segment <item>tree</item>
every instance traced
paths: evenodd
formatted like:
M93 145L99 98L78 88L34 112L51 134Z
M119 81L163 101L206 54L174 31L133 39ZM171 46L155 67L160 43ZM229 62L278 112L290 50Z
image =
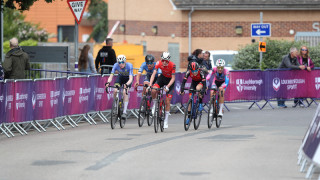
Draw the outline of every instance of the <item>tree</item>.
M91 1L88 8L89 14L88 20L89 18L89 20L97 22L98 23L94 26L93 31L88 39L88 41L92 38L97 42L103 42L108 33L108 4L106 3L102 0L91 0Z
M299 49L302 45L309 44L301 41L295 42L297 41L274 40L266 39L266 46L267 52L263 53L262 70L267 69L271 69L278 68L282 60L282 56L289 54L290 47L296 47ZM234 58L233 69L237 70L246 69L260 69L260 57L258 49L258 43L255 43L244 46L246 47L240 49L238 53ZM320 65L320 45L309 48L310 52L310 56L313 61L318 68Z
M12 9L16 9L15 3L16 4L20 7L19 10L22 11L27 10L32 6L35 1L39 1L37 0L7 0L7 1L5 0L4 3L5 3L5 7ZM48 3L53 3L51 2L55 0L44 0Z

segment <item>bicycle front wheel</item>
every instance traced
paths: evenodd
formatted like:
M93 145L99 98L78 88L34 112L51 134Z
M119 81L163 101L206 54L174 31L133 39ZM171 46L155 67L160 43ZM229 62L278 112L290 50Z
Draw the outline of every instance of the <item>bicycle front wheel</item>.
M111 110L111 127L113 130L116 126L116 124L118 117L118 113L117 108L118 110L118 104L117 106L118 99L116 98L114 98Z
M197 108L196 111L196 115L194 121L194 128L196 131L199 127L201 121L202 111L202 109L200 112L199 107L200 103L198 101L195 106Z
M185 131L188 131L189 128L191 123L192 113L189 115L188 114L188 110L189 106L193 105L192 104L192 100L190 98L187 103L187 104L184 114L185 114L184 121L184 127ZM190 116L190 118L187 117Z
M208 120L208 128L210 129L212 126L215 116L215 97L212 97L210 101L209 100L210 105L209 103L208 117L207 122Z
M142 127L143 126L144 120L146 117L146 108L147 110L146 105L146 97L144 96L141 101L140 104L139 112L138 117L138 123L139 127Z
M119 114L118 112L119 116L118 116L120 119L120 127L123 128L124 128L126 122L126 118L122 118L123 110L123 105L124 107L123 100L122 98L119 102L119 109L118 107L119 111Z
M164 130L164 126L165 114L165 101L163 100L162 99L160 105L159 109L160 115L159 114L160 128L161 132L165 131Z
M216 109L215 107L216 113L216 127L219 128L221 124L222 118L223 117L217 116L220 108L220 106L218 102L216 102ZM219 99L218 100L219 102Z
M155 133L157 133L159 128L159 117L158 119L159 112L158 114L159 110L160 109L156 108L155 111L153 118L154 122L154 127ZM156 103L158 104L158 100ZM155 106L158 107L158 106L159 105Z
M146 105L147 109L146 107L147 112L147 114L146 112L148 126L151 126L153 121L152 116L151 105L152 99L151 96L149 100L148 98L146 101L147 104Z

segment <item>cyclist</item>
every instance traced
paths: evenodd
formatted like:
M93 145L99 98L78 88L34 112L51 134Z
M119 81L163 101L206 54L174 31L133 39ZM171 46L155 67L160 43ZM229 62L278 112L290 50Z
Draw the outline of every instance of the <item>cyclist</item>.
M170 110L170 104L172 97L175 79L175 72L176 68L175 64L171 61L170 60L171 57L169 52L163 52L161 56L161 61L158 61L156 65L150 80L150 85L153 83L158 69L161 69L162 71L161 75L158 77L156 83L152 86L155 88L160 88L164 86L164 90L166 91L167 98L165 104L166 104L165 115L164 128L168 128L168 118ZM153 88L152 92L153 106L152 111L153 115L155 111L157 91Z
M189 62L188 70L187 70L183 80L182 83L181 87L180 94L184 94L184 90L185 84L189 76L192 78L191 86L190 89L198 90L202 90L201 91L199 98L199 108L200 112L203 108L202 101L202 99L206 89L206 80L205 73L201 68L197 62L191 62L190 64ZM191 106L189 106L188 109L188 118L187 122L189 122L191 114ZM191 98L192 93L189 93L189 98Z
M220 107L219 111L218 116L222 117L223 115L222 109L223 109L224 98L225 90L229 83L229 72L228 70L224 68L225 64L225 61L222 59L218 59L216 62L216 67L213 67L212 73L207 75L206 79L210 81L211 75L214 75L211 88L215 89L219 88L219 91L222 93L219 93L219 103ZM210 99L215 95L215 91L213 90L211 90L210 95ZM214 110L210 111L213 112L213 111ZM212 114L209 115L212 116Z
M138 87L140 78L143 71L146 71L146 75L144 81L144 85L150 86L151 86L150 81L150 79L155 68L156 64L156 62L154 62L155 59L153 55L146 55L145 58L145 62L143 63L142 64L137 74L136 79L135 88L137 88ZM159 68L158 71L155 77L154 83L157 80L158 74L162 73L161 72L161 71ZM146 87L144 86L143 91L143 95L144 95L146 91L145 92Z
M126 109L127 111L128 101L128 95L127 95L125 90L131 87L131 84L133 80L133 65L130 63L126 62L126 56L124 55L119 55L117 58L117 62L113 67L109 78L108 79L107 83L105 85L107 89L109 85L113 78L115 71L118 71L118 75L114 85L119 87L122 85L124 85L123 96L124 103L124 107L123 111L122 118L126 118L127 116ZM114 97L116 96L117 90L114 90Z

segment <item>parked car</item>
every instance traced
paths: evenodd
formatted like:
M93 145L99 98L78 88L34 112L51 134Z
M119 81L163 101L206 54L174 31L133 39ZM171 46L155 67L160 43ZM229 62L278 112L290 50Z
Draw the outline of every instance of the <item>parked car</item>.
M211 55L210 59L213 65L215 66L215 63L217 59L224 59L226 63L225 68L229 70L232 70L232 66L233 60L235 55L238 54L238 51L228 50L215 50L213 51L209 51Z

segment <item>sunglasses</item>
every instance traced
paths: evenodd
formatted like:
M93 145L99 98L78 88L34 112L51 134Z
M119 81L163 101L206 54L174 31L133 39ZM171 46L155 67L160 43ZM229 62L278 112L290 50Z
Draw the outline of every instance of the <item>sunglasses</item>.
M308 51L308 49L301 49L301 51Z
M124 64L126 62L118 62L118 64Z
M223 67L217 67L218 70L223 70L225 68Z
M151 62L149 63L145 63L148 65L152 65L154 63Z
M199 71L197 70L192 70L191 69L192 73L197 73Z
M168 65L169 61L165 60L162 60L162 63L167 63Z

